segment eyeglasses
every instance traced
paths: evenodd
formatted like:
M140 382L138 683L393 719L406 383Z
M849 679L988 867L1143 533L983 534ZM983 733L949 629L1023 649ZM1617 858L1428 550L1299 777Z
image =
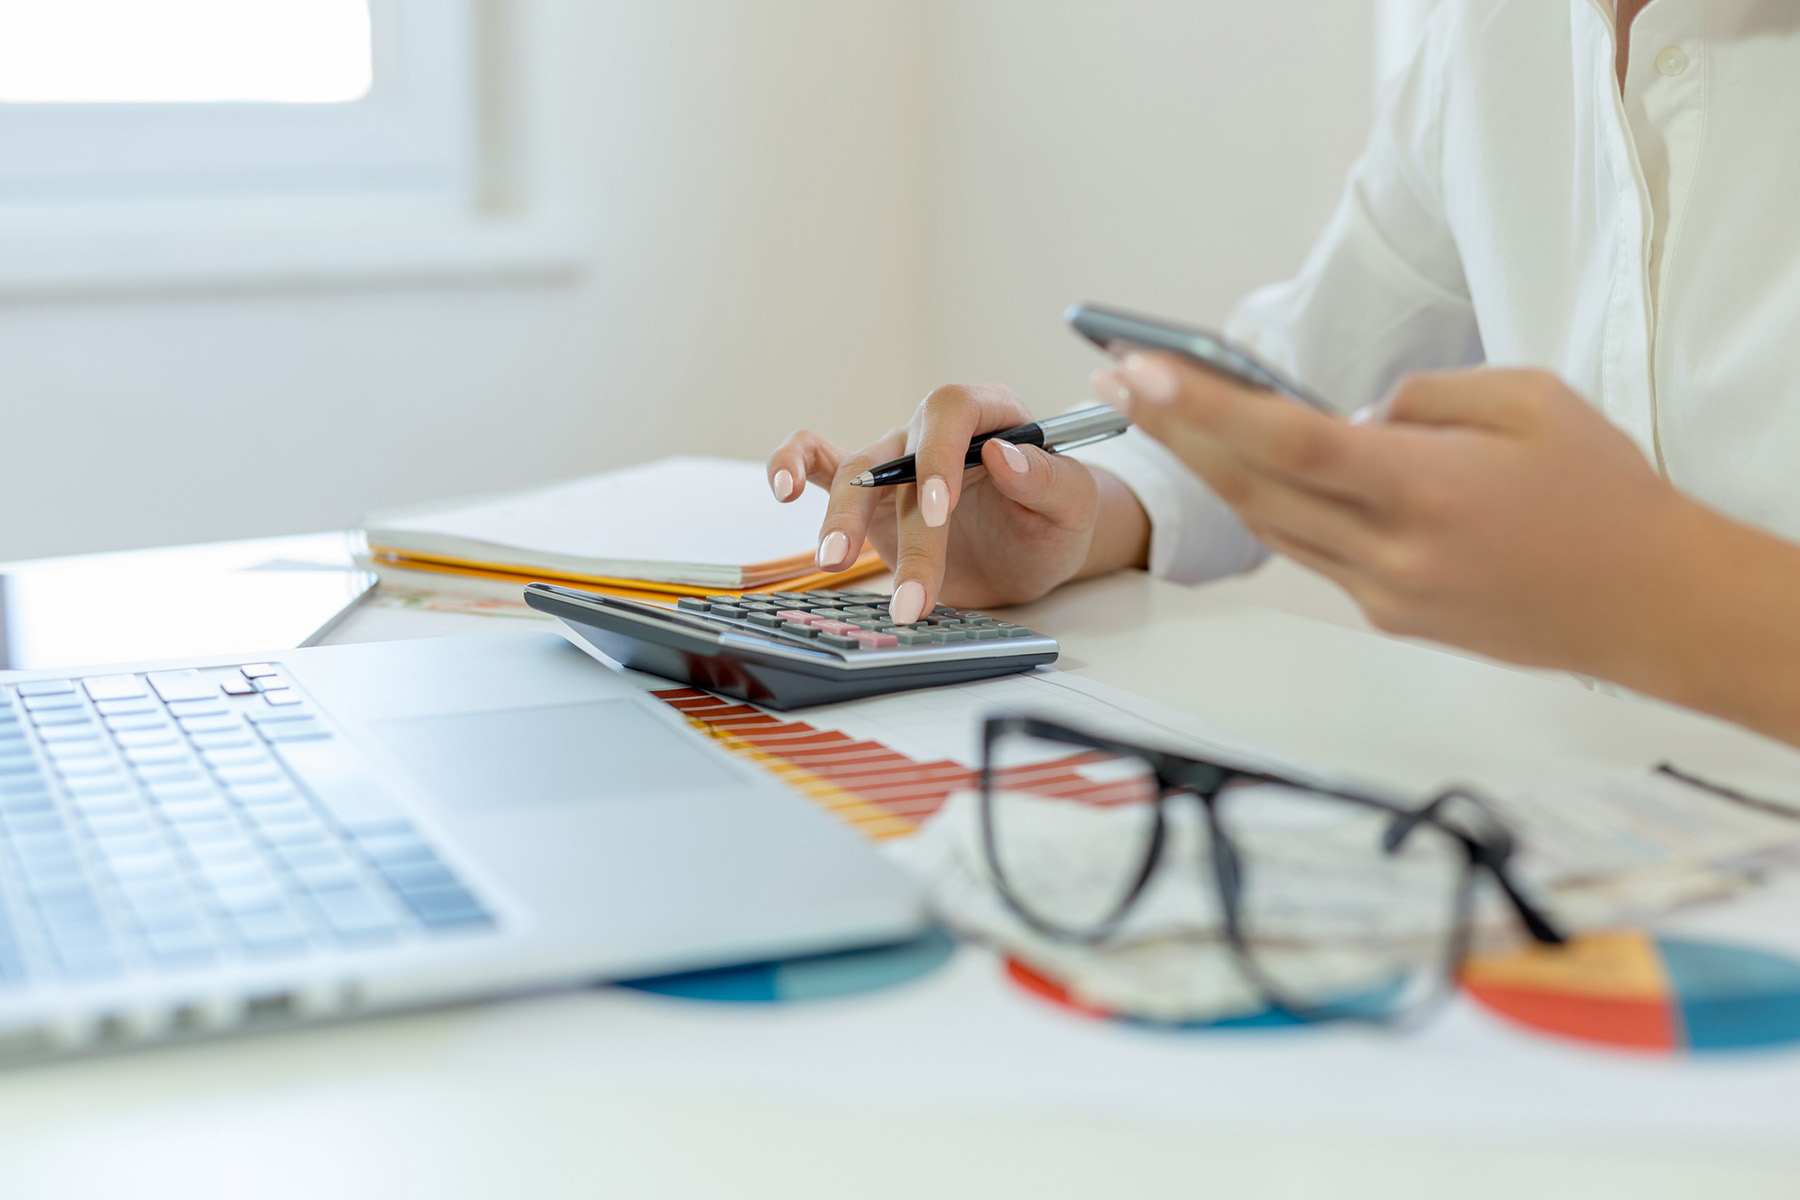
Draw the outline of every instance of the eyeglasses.
M1034 931L1062 942L1097 945L1120 938L1129 916L1154 926L1159 916L1142 903L1164 862L1191 849L1199 910L1183 917L1188 928L1218 941L1266 1006L1294 1019L1396 1022L1419 1016L1447 994L1470 945L1478 880L1490 879L1532 939L1558 945L1564 937L1521 892L1508 868L1514 840L1481 798L1454 788L1416 809L1372 795L1326 789L1280 777L1103 738L1040 719L1008 716L984 722L980 826L986 863L1003 904Z

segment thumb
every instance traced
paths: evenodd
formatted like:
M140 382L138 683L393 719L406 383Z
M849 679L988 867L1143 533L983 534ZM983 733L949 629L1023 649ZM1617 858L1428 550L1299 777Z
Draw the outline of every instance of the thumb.
M1092 477L1085 466L1074 460L1031 446L1023 446L992 439L983 446L982 461L995 488L1007 498L1054 521L1061 522L1074 518L1091 507Z
M1480 368L1472 370L1417 374L1404 377L1382 404L1387 422L1477 427L1502 432L1525 433L1539 424L1547 406L1568 390L1552 374L1534 370Z

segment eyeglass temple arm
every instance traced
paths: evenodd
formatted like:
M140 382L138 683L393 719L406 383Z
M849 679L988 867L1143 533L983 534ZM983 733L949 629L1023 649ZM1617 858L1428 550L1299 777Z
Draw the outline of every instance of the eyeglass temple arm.
M1463 798L1485 811L1486 806L1475 796L1461 789L1453 789L1443 793L1418 810L1398 816L1384 835L1384 847L1391 852L1397 849L1417 827L1429 821L1438 824L1463 841L1474 864L1487 870L1498 884L1529 933L1537 942L1553 945L1565 945L1568 939L1517 886L1508 865L1514 848L1512 837L1503 827L1495 829L1496 836L1487 837L1457 828L1439 817L1439 809L1453 798Z

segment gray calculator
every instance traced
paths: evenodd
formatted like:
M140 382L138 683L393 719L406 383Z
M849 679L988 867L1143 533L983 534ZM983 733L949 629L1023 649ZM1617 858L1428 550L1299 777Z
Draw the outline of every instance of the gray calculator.
M623 665L772 708L785 709L1014 673L1056 660L1060 649L1055 640L1021 625L943 606L911 625L895 625L888 617L889 595L870 591L824 590L682 598L675 609L543 583L531 583L523 593L529 606L560 618L576 635Z

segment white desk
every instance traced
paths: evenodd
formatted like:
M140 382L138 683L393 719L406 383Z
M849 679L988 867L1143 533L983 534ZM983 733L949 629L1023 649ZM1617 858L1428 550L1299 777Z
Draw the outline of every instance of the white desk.
M1800 1053L1676 1061L1600 1052L1503 1030L1493 1018L1460 1003L1424 1033L1403 1038L1344 1029L1232 1034L1158 1033L1081 1020L1036 1004L1002 983L989 955L965 948L944 970L915 984L866 997L796 1006L718 1007L598 989L0 1072L0 1196L359 1197L1116 1197L1165 1195L1317 1197L1800 1196ZM1593 764L1643 764L1662 758L1800 793L1800 755L1700 717L1369 635L1343 600L1289 568L1256 577L1193 592L1130 574L1073 587L1021 615L1064 641L1064 667L1139 692L1277 748L1419 788L1456 776L1505 782ZM1678 924L1800 946L1800 886ZM518 627L512 620L397 608L388 601L353 616L334 641Z

